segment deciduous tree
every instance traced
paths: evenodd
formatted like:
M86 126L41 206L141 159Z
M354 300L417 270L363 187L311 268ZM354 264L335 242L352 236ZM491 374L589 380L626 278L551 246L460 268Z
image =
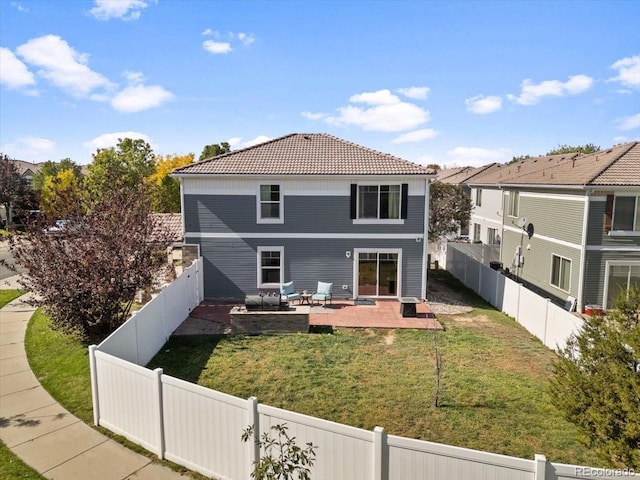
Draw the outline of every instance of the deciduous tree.
M47 161L43 164L40 170L34 174L32 185L33 190L40 191L43 187L45 182L48 177L54 177L64 170L71 170L76 178L79 180L83 177L82 173L81 166L76 164L74 161L69 158L65 158L59 162Z
M27 210L34 206L35 202L33 193L28 184L25 178L21 176L16 166L7 155L0 153L0 204L4 207L7 220L7 226L12 226L14 215L21 215L23 210Z
M468 224L472 207L472 203L469 195L458 185L453 185L435 181L430 185L429 212L429 240L435 241L448 235L457 232L459 228L465 227Z
M550 393L553 402L569 421L575 424L581 433L583 442L598 452L600 456L610 467L640 470L640 294L633 288L628 292L623 292L617 300L614 309L607 312L606 316L594 315L586 318L580 332L569 340L566 347L560 350L561 357L554 366L554 375L550 384Z
M155 212L168 213L176 213L180 212L181 203L180 196L180 187L179 180L169 176L173 169L193 163L194 159L194 153L180 156L172 155L156 156L155 171L148 179L152 189L152 207Z
M85 338L100 340L124 322L130 310L136 291L151 284L153 273L163 258L156 253L168 242L158 238L154 228L149 199L142 188L133 188L117 178L104 178L112 181L109 195L87 199L85 215L69 218L65 227L53 234L42 224L35 223L28 226L28 236L11 236L10 249L18 267L25 267L27 274L22 285L36 293L34 303L45 308L51 315L54 327L77 333Z
M573 153L577 153L588 154L597 152L601 150L601 147L591 143L586 143L588 144L582 145L573 146L565 144L560 144L556 147L548 151L545 155L552 155Z
M72 169L66 169L54 175L46 177L42 186L40 208L45 215L52 219L56 218L61 219L65 219L80 216L83 212L83 198L84 194L82 190L81 182Z
M203 150L198 160L200 161L217 156L221 154L227 153L231 151L230 144L226 142L222 142L217 144L206 145Z

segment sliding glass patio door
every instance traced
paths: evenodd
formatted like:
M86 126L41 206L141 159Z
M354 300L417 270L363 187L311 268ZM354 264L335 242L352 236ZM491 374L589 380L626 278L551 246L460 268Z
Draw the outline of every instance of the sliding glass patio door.
M358 286L357 293L358 297L398 297L399 259L399 252L395 251L359 251L357 254L357 276Z

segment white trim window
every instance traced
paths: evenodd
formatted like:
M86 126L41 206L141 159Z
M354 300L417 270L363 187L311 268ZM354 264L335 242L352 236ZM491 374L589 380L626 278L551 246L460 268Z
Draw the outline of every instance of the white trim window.
M474 229L473 234L473 238L472 240L477 242L481 241L481 224L477 223L474 223L473 225Z
M278 288L281 283L283 278L284 254L284 247L278 246L273 246L269 247L257 247L257 288Z
M400 183L393 185L358 185L358 219L375 219L379 220L400 219L401 189Z
M259 187L259 191L257 197L257 223L284 223L283 200L281 184L261 184Z
M550 283L557 288L569 293L571 280L571 260L567 258L558 255L552 254L551 277Z
M640 196L627 196L619 195L614 198L613 220L612 229L615 231L640 232Z
M488 227L487 230L487 244L492 245L496 245L500 244L500 239L498 233L498 229L490 227Z
M482 189L480 188L479 187L476 191L476 201L475 203L478 207L482 206Z
M613 308L616 300L619 295L624 292L628 292L631 287L634 287L640 291L640 262L606 261L606 273L604 297L604 304L607 310Z
M509 192L508 214L512 217L518 217L519 214L520 192L513 190Z

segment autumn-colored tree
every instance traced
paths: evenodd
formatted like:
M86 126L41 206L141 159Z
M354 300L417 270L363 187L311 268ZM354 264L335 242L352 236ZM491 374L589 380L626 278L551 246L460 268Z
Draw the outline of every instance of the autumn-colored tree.
M39 171L34 174L32 184L32 188L37 191L41 191L48 177L54 177L64 170L71 170L76 177L80 180L83 176L81 166L77 164L69 158L65 158L59 162L47 161L43 164Z
M46 177L42 186L40 208L45 215L51 219L66 219L80 216L83 212L83 194L81 182L72 169L68 169L61 171L55 175Z
M17 263L11 269L24 268L27 274L22 281L23 287L35 292L33 303L46 309L51 316L53 327L76 333L86 339L99 341L123 323L128 316L136 291L151 285L153 273L164 257L156 253L169 243L158 237L160 229L155 230L149 200L143 188L132 187L116 177L110 177L111 187L109 195L85 198L85 215L68 219L65 226L53 233L37 222L27 226L29 235L11 237L9 248Z
M180 184L178 179L169 176L174 169L191 164L194 160L194 154L190 153L182 156L173 155L157 156L155 163L155 172L148 179L151 189L152 203L152 207L155 212L166 213L176 213L180 212L181 203L180 196Z
M222 142L218 144L211 144L204 147L202 152L198 160L199 161L207 159L226 153L230 152L231 150L229 143L225 142Z
M472 207L472 203L469 194L463 191L461 186L434 181L430 187L429 210L429 240L434 241L456 232L468 224Z

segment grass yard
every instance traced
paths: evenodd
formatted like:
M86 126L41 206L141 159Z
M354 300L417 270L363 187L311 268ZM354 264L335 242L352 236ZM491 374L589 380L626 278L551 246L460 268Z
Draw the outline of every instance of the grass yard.
M576 430L562 418L550 403L546 390L555 354L513 321L476 297L473 301L476 310L463 316L438 316L447 330L438 334L444 362L441 399L442 407L434 408L434 332L420 330L340 329L331 334L213 337L173 337L152 361L150 368L163 367L165 373L243 398L255 395L262 403L366 429L381 425L387 433L527 458L539 453L556 462L596 465L600 464L595 455L578 442Z
M25 293L20 290L14 290L6 289L4 290L0 290L0 308L4 307L8 303Z

